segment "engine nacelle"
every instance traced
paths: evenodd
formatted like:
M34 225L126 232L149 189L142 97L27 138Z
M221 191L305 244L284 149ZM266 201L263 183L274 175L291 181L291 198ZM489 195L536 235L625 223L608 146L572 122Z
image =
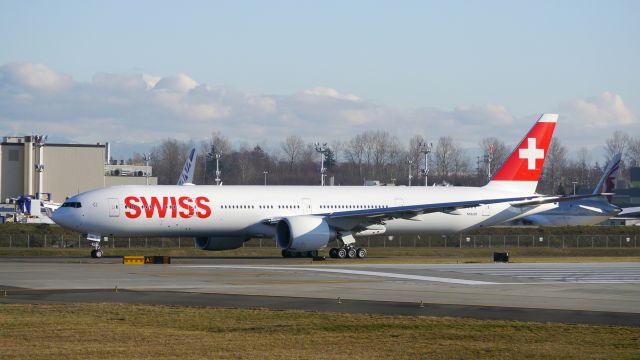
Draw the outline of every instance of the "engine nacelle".
M230 250L242 247L243 243L249 239L245 238L236 237L238 238L216 237L195 237L194 241L197 247L203 250L214 251Z
M328 243L336 238L336 233L322 217L314 216L296 216L280 220L276 225L275 239L277 244L280 248L295 251L309 251L318 250L326 247Z

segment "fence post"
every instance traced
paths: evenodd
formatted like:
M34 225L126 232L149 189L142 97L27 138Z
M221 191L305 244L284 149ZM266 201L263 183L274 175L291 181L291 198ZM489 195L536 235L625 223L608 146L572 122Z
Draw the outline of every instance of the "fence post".
M28 233L27 235L27 248L31 247L30 246L30 237Z
M564 250L565 246L565 237L566 236L562 235L562 247Z
M181 238L179 235L178 242L178 247L181 248Z
M129 237L128 240L128 248L131 248L131 237Z
M47 237L45 233L44 236L44 248L48 247L46 246L47 242Z
M10 233L9 238L9 242L10 246L9 246L11 249L12 245L12 236Z

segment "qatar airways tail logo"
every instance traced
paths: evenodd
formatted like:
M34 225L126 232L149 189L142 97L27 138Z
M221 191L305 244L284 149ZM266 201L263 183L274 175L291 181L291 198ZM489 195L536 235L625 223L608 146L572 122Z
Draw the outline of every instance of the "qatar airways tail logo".
M202 196L194 198L185 196L179 197L170 196L158 197L145 197L129 196L124 199L126 217L133 219L143 216L150 219L156 215L161 218L182 218L187 219L196 216L199 218L208 218L211 214L211 208L209 198Z

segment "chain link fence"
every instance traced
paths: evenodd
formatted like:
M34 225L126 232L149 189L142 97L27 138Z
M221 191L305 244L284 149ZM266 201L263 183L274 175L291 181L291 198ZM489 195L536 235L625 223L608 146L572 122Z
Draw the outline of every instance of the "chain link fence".
M473 235L459 234L461 235L439 236L435 235L425 236L377 236L357 238L357 246L364 247L392 247L399 248L422 247L447 248L593 248L636 248L638 244L638 235L549 235L545 236L531 235ZM90 244L82 235L0 234L0 247L5 248L89 248ZM109 237L107 241L102 243L103 247L114 248L178 248L195 247L192 237L173 237L169 238L147 237ZM253 239L244 243L243 247L277 247L274 239Z

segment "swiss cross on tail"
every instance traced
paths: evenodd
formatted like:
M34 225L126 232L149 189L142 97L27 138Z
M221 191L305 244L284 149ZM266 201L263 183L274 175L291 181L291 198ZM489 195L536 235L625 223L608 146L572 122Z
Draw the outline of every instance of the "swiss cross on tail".
M496 181L538 181L540 177L546 155L558 118L558 114L544 114L538 120L507 159L503 165L494 175L491 180Z

